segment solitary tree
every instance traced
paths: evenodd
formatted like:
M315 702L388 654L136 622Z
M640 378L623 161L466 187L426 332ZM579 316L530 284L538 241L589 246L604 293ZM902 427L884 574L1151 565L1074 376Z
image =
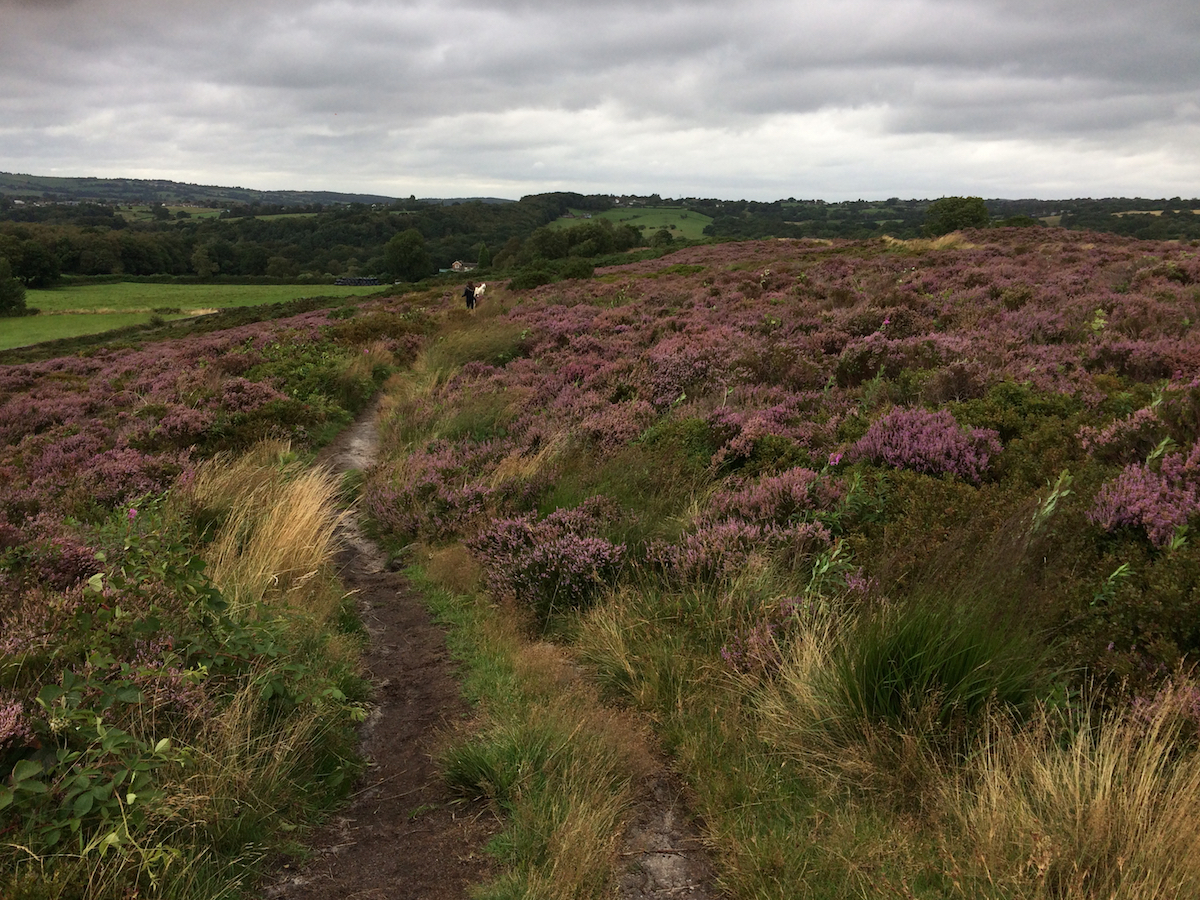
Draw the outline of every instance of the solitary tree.
M674 239L669 229L665 227L661 227L652 236L650 240L650 246L654 248L670 247L674 243Z
M395 277L407 281L417 281L433 272L433 264L425 245L425 238L417 228L411 228L393 236L385 247L384 256L388 269Z
M0 317L19 316L26 314L26 288L19 279L13 277L11 265L6 257L0 256Z
M987 227L991 218L982 197L961 197L953 196L939 199L929 205L926 216L925 231L931 236L939 236L964 228L976 228Z

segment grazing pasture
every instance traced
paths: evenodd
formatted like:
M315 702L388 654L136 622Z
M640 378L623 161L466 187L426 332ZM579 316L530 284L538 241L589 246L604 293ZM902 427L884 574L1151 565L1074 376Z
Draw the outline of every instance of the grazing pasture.
M618 208L596 213L572 209L572 217L562 217L553 224L557 227L572 227L588 220L583 217L590 214L593 219L608 219L616 225L628 224L643 229L648 237L661 228L668 228L675 237L690 240L699 240L704 237L703 230L713 220L707 215L678 207L638 207L625 209Z
M148 324L153 316L169 319L239 306L253 306L315 296L347 297L368 295L379 291L378 287L319 285L154 284L127 282L73 285L41 290L32 289L27 292L27 306L41 310L38 316L0 319L0 350L62 338L99 333L132 325Z

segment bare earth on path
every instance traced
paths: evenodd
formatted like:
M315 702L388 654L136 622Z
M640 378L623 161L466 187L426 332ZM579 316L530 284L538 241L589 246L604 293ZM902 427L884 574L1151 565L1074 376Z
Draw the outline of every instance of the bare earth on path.
M421 600L400 573L388 571L381 553L351 518L346 524L340 561L344 584L355 595L360 615L371 637L363 662L374 689L372 713L362 729L363 752L369 764L347 807L308 840L314 854L305 865L282 868L262 893L272 900L460 900L468 896L470 887L486 880L494 865L482 848L500 826L485 804L454 803L437 770L431 755L448 724L471 714L457 682L443 631L432 622ZM336 472L368 468L376 458L374 414L361 418L320 454L318 461Z
M432 758L438 742L452 724L470 716L472 710L463 698L442 630L432 622L421 600L402 575L388 570L383 556L350 516L344 528L340 564L346 589L353 592L370 639L363 663L374 689L372 713L362 729L362 752L370 763L347 806L307 840L312 855L306 863L281 866L262 888L268 900L461 900L496 873L495 864L482 848L502 826L485 803L464 804L451 796ZM619 900L662 900L681 897L702 900L719 897L698 824L688 812L677 780L661 769L639 785L641 797L629 816L616 889ZM369 469L377 457L375 411L359 419L320 454L317 462L337 472Z

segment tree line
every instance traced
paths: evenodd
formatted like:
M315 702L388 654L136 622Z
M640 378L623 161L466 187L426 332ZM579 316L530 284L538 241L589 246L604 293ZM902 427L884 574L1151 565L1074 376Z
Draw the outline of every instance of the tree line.
M346 275L415 281L461 261L560 274L566 261L575 261L572 271L583 272L579 260L595 260L648 244L661 250L676 243L668 231L646 236L639 228L596 218L570 228L549 227L570 209L600 212L613 208L671 205L711 217L705 236L717 241L791 237L863 239L887 234L901 239L941 233L957 228L996 225L1040 226L1048 219L1071 229L1098 230L1151 239L1200 240L1200 201L1125 199L1046 201L947 197L936 200L830 201L786 199L768 202L597 195L562 192L524 196L520 201L427 201L413 197L384 204L351 204L330 208L311 203L293 207L263 200L231 205L215 217L173 216L160 204L150 220L128 221L114 203L19 204L0 196L0 251L7 294L16 295L12 280L27 288L47 287L62 276L318 279Z
M596 200L576 193L530 195L517 202L430 204L412 198L383 207L358 204L303 216L262 216L250 207L233 207L217 218L159 219L129 223L115 208L97 204L19 207L9 203L0 212L0 257L7 260L13 276L27 287L45 287L61 276L212 276L292 278L352 275L404 277L417 271L390 271L388 243L405 232L415 232L429 260L422 277L459 261L475 262L485 248L505 248L516 258L522 242L572 208L594 208Z

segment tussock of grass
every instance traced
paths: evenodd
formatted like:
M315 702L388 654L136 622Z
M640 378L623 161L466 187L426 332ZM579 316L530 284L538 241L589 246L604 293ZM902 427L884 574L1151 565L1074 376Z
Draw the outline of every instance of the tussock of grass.
M902 240L886 235L882 237L883 243L890 248L908 250L917 252L933 250L960 249L971 249L977 246L967 241L960 232L955 231L935 238L927 239L922 238Z
M490 484L494 488L510 480L532 481L539 475L555 470L571 448L571 440L569 432L564 431L557 434L547 441L533 454L513 453L501 460L492 472Z
M1052 710L1044 712L1032 728L998 730L960 777L945 779L947 808L960 842L948 838L945 852L961 870L999 896L1050 897L1074 900L1115 897L1124 900L1200 896L1200 762L1194 737L1180 731L1190 721L1197 688L1187 683L1167 688L1157 699L1157 707L1132 715L1083 718L1064 738L1062 724Z
M503 365L522 354L523 329L520 325L494 320L489 321L487 328L469 327L474 323L464 317L461 328L448 328L427 347L424 366L431 372L450 372L468 362L476 361L496 365Z
M320 703L306 703L286 716L280 716L264 698L263 685L271 676L265 671L242 686L227 707L211 719L194 748L195 763L187 780L169 797L178 827L204 832L203 843L229 847L256 840L263 831L278 826L278 820L302 822L309 804L309 792L301 789L318 781L322 774L322 763L329 749L324 740L334 721ZM339 748L348 755L352 748L344 745Z
M207 551L212 579L235 608L248 609L261 602L281 602L307 611L321 621L331 614L342 598L329 581L327 567L336 549L336 529L343 516L335 510L340 484L330 473L317 469L304 469L289 459L288 446L270 443L235 461L217 459L200 466L190 490L190 500L197 508L215 510L223 520L219 531Z

